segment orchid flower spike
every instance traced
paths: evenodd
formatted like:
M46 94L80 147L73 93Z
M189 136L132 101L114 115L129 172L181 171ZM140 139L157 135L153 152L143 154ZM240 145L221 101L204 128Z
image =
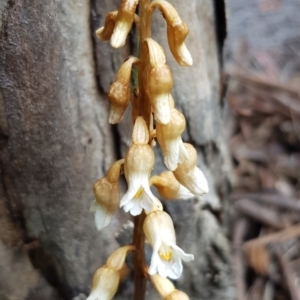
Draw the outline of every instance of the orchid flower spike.
M147 71L147 94L150 100L155 119L158 123L165 124L169 123L171 118L169 97L171 89L173 85L173 79L172 74L170 68L166 64L166 60L164 52L161 46L151 38L147 38L145 42L148 48L150 65Z
M124 162L124 159L121 159L113 164L107 172L106 176L98 180L94 185L94 192L96 199L94 203L91 208L91 212L95 213L95 222L98 230L100 230L108 225L114 212L118 209L120 201L120 191L118 181L120 174L120 169Z
M174 171L177 168L178 164L183 162L188 159L188 154L183 144L181 136L185 129L186 123L185 119L182 113L173 107L171 110L171 118L169 124L164 124L156 123L156 134L157 140L162 150L164 158L164 162L166 166L170 171Z
M176 244L175 230L174 229L173 223L170 217L166 212L157 210L150 213L146 218L143 225L144 232L146 237L153 249L153 252L151 260L151 264L148 271L149 275L153 275L157 273L162 277L169 277L172 279L178 279L181 275L183 267L182 266L182 260L186 261L190 261L194 259L194 256L191 254L187 254L180 248Z
M152 176L150 179L150 183L154 185L157 189L160 195L164 198L169 200L180 199L184 200L193 198L194 196L191 192L177 181L172 172L168 171L164 172L163 172L158 176Z
M129 245L120 248L113 252L108 259L106 264L98 269L95 273L93 279L92 285L91 292L87 300L108 300L112 299L118 288L120 280L120 272L123 267L125 263L125 259L128 252L135 249L135 246Z
M108 95L108 97L111 103L109 114L109 123L114 124L118 123L123 119L123 115L130 101L130 81L132 69L133 65L139 63L140 61L137 57L131 56L123 63L118 72L116 76L115 80L111 86Z
M128 190L121 200L120 207L124 207L125 212L131 211L129 212L134 216L139 215L143 209L150 212L152 209L152 204L158 205L156 206L161 208L161 204L159 201L152 193L149 186L149 178L154 165L154 154L152 148L148 145L149 139L149 132L146 123L142 117L138 117L136 120L134 125L132 139L133 143L126 154L124 166L124 172L128 185Z
M165 300L189 300L189 297L183 292L176 289L175 288L173 284L169 279L158 276L160 275L154 274L156 275L151 276L151 281L158 292L163 298Z
M209 192L208 183L201 170L196 166L197 160L197 153L194 147L190 144L184 143L186 149L189 157L189 159L179 164L177 168L173 173L176 179L192 193L197 196L200 196Z
M184 42L189 31L187 25L182 21L174 7L167 1L163 0L155 0L150 4L149 9L155 10L153 9L157 6L162 13L167 23L167 32L169 47L174 57L179 65L184 66L192 66L193 62L192 58Z

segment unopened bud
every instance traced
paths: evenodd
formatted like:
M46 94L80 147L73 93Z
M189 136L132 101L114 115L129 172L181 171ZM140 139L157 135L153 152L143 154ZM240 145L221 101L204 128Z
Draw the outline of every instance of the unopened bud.
M157 140L160 145L161 146L164 158L164 162L167 168L172 171L176 169L178 164L183 162L184 160L188 159L188 154L183 144L181 136L185 129L186 123L185 119L182 113L173 107L171 110L171 118L169 124L164 124L156 123L156 132Z
M135 247L132 245L129 245L122 247L113 252L109 257L106 264L109 267L113 268L118 271L121 271L125 263L125 259L128 252L129 251L135 250Z
M142 117L140 115L136 120L134 125L132 137L132 142L135 144L148 144L149 140L149 131L147 127L146 123Z
M162 173L158 176L152 176L150 179L150 183L154 185L157 189L160 195L166 199L170 200L179 199L189 199L193 197L194 197L194 195L177 181L172 172L168 171Z
M119 272L113 268L109 267L105 265L105 266L100 267L95 273L93 279L92 285L91 292L87 300L108 300L112 299L116 292L118 288L120 277Z
M111 39L111 44L113 47L118 48L124 45L128 34L131 29L134 20L136 7L138 3L138 0L123 0L118 12L118 14L115 21L115 26Z
M169 98L170 92L172 88L173 82L172 74L170 69L165 63L165 55L161 46L152 39L147 37L146 41L147 47L148 45L150 65L147 76L147 93L150 100L152 108L154 113L155 119L159 123L166 124L170 122L170 105Z
M140 61L138 58L132 56L125 61L120 68L116 76L115 80L111 86L108 95L109 99L111 103L109 115L109 124L115 124L121 121L124 113L130 101L130 80L131 76L132 66Z
M187 151L189 158L182 163L178 164L177 169L173 173L176 179L192 193L197 196L200 196L209 192L207 181L202 172L196 165L197 161L197 153L194 147L190 144L184 142L184 145Z
M109 12L105 20L105 25L97 30L96 33L97 38L104 41L106 40L110 40L111 37L113 33L115 25L115 20L118 14L118 11L112 11L114 12Z
M188 28L186 24L182 21L174 7L167 1L163 0L156 0L151 3L149 8L153 9L157 6L161 12L166 20L167 24L167 29L168 41L170 49L174 57L178 63L183 66L191 66L193 62L190 54L184 43L186 37L188 33Z

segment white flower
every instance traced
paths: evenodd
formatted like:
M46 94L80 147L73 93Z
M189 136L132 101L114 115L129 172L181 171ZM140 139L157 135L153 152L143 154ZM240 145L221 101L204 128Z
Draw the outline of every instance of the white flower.
M193 260L194 256L191 254L187 254L180 248L176 244L176 240L175 233L172 221L170 217L166 212L162 211L154 211L149 214L146 218L144 222L144 230L146 237L153 249L153 255L152 253L151 263L148 272L151 276L157 273L162 277L169 277L172 279L178 279L181 275L183 267L182 266L182 260L187 262Z
M120 207L123 207L126 212L130 211L131 214L135 216L140 214L142 210L151 211L154 203L158 207L160 207L160 202L152 193L149 186L149 178L154 165L155 159L152 148L148 145L149 137L149 133L145 122L142 117L138 117L134 125L132 138L133 144L129 149L125 157L124 172L128 185L128 189L126 193L122 198L120 203Z

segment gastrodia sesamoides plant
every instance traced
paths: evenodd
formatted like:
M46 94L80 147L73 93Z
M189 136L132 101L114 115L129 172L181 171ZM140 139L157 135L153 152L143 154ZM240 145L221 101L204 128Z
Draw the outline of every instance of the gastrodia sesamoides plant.
M194 259L193 254L185 253L183 245L177 245L175 229L171 217L164 211L161 202L151 191L151 186L157 189L160 196L166 200L187 199L208 193L208 184L202 172L197 166L197 151L191 144L184 143L181 136L186 126L185 116L176 107L171 91L173 86L173 78L171 70L167 64L164 50L151 36L151 23L154 10L158 8L166 22L168 42L170 50L178 64L182 66L192 66L193 60L185 44L188 28L175 9L168 1L160 0L153 1L145 0L123 0L118 11L108 12L103 26L96 31L97 39L104 41L110 41L111 47L118 48L123 46L134 23L139 33L139 57L132 56L125 58L109 90L108 97L110 102L109 123L116 124L121 121L128 106L132 103L132 119L133 123L132 142L124 158L113 163L104 177L98 180L94 186L95 201L91 207L98 231L107 226L116 210L120 207L134 216L133 244L118 249L110 255L106 263L95 272L90 295L87 300L105 300L112 299L118 288L123 272L127 253L133 249L134 281L135 285L134 300L143 300L145 296L146 280L151 282L163 299L184 300L189 299L185 293L176 289L168 278L177 279L181 276L183 269L182 261L188 262ZM165 167L169 170L157 175L151 174L156 160L153 149L156 144L155 139L163 154ZM146 240L152 248L152 256L149 267L144 260L144 244ZM124 195L120 196L119 179L123 174L129 187ZM132 87L133 68L137 70L138 77L138 86Z

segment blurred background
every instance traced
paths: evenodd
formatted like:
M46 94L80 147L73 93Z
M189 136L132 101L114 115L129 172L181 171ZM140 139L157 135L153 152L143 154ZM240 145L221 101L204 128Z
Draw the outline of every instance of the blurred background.
M233 251L233 261L238 299L300 299L300 246L299 242L300 228L299 178L300 174L299 162L300 138L299 98L300 74L300 20L296 14L300 7L299 1L264 0L260 1L227 1L228 17L228 34L226 42L224 79L228 84L226 97L229 107L226 130L228 144L234 170L231 179L233 189L230 200L237 216L232 219L232 228L231 235Z

